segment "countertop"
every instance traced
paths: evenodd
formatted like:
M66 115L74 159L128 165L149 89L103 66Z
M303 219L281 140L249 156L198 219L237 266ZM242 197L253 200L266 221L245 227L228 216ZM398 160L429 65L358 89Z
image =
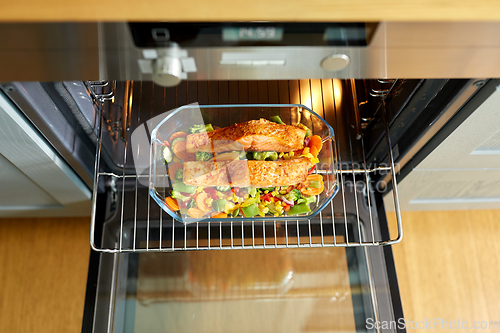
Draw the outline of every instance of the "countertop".
M34 0L4 1L0 15L0 21L166 21L284 21L390 21L447 21L464 20L473 21L500 20L500 2L493 0L415 0L409 1L387 0L370 1L366 0L308 0L277 0L273 1L263 0L244 1L218 0L209 1L203 0L168 1L160 0L139 1L127 0L112 0L91 4L74 1L54 0L40 1Z
M448 321L465 320L471 325L475 321L500 320L500 303L498 299L500 283L500 210L478 210L474 211L421 212L403 212L404 234L403 242L392 247L394 254L405 319L416 322L438 318ZM46 219L0 219L0 332L80 332L83 312L89 253L89 218ZM394 225L394 214L388 213L390 225Z

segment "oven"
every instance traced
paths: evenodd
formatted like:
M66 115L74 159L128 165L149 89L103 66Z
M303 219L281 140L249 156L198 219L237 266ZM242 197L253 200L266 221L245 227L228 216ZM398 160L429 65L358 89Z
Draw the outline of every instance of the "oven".
M164 23L2 24L1 61L12 65L0 72L3 111L8 110L45 141L80 188L92 189L91 252L83 326L83 332L121 332L266 331L341 331L356 332L405 331L399 324L387 329L376 326L376 322L397 322L403 316L391 246L403 240L403 223L400 216L401 205L407 207L412 201L424 203L437 197L409 198L400 204L397 183L420 173L414 171L473 115L482 115L482 106L495 101L499 66L496 60L500 47L493 37L497 23L285 23L257 22L249 23ZM338 194L312 219L246 221L215 219L183 224L164 212L150 196L151 176L149 168L137 169L137 156L148 156L152 129L173 109L194 104L215 106L219 110L207 116L210 123L229 124L247 120L250 111L240 112L238 106L272 107L284 119L293 118L283 105L302 106L313 110L333 128L335 135L331 148L336 167L324 175L336 181ZM389 225L385 216L387 208L396 211L397 223ZM494 195L485 195L485 203L495 204ZM451 198L446 204L463 204L460 198ZM425 178L417 177L417 183L428 185ZM495 156L487 146L484 155ZM410 193L414 182L405 186Z

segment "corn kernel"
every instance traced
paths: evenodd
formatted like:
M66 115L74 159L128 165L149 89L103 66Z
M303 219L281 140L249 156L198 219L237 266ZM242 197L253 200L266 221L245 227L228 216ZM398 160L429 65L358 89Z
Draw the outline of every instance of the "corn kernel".
M264 217L265 215L266 214L261 211L259 211L259 216Z
M282 194L286 194L288 192L286 190L282 190L278 193Z
M269 193L269 190L265 190L264 193L267 194Z
M198 187L197 188L196 192L201 193L199 192L203 191L204 187L200 186Z
M294 152L293 151L289 153L289 156L293 157L294 156Z
M208 197L205 201L205 203L211 206L213 201L213 199L209 198Z
M307 131L308 129L308 127L301 123L300 122L297 126L297 127Z
M275 213L274 216L277 217L279 216L279 213Z
M271 203L274 203L274 198L271 197L270 200Z
M269 212L269 208L266 207L262 209L262 212L265 214Z
M281 152L278 157L281 158L285 155L283 154L285 153Z

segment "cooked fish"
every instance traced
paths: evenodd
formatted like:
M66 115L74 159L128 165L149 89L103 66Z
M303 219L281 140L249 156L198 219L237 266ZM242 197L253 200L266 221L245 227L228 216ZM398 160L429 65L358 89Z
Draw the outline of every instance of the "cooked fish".
M193 153L198 151L207 152L220 152L236 150L255 151L266 151L287 152L299 150L304 148L304 139L306 134L305 130L293 126L274 123L265 119L253 120L208 132L192 134L188 135L186 139L186 148L188 152Z
M308 170L311 165L308 158L301 157L296 159L272 161L240 160L217 162L211 162L189 161L184 163L183 178L184 183L189 185L204 186L214 186L255 187L264 187L293 185L306 181Z

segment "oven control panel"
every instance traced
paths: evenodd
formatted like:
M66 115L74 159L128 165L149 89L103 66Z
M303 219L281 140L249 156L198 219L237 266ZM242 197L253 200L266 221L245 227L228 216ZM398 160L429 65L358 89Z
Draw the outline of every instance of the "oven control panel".
M378 23L300 23L251 22L247 23L128 23L135 46L142 48L153 47L164 47L174 43L182 47L216 47L239 46L368 46Z

